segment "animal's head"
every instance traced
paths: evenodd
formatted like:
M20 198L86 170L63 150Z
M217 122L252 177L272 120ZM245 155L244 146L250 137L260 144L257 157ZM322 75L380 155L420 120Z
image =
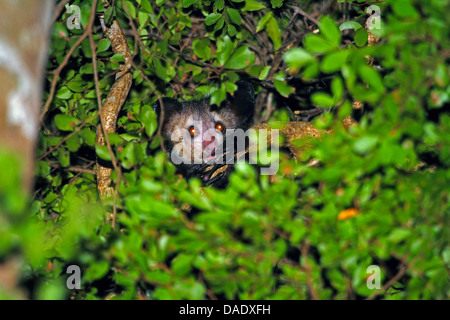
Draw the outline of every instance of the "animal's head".
M249 82L240 80L237 84L238 88L233 95L229 95L225 101L219 106L211 105L209 97L201 100L181 102L171 98L162 98L162 105L159 101L153 106L159 117L163 117L162 127L161 131L164 139L167 150L172 161L177 165L181 164L186 165L201 164L212 161L218 151L222 148L226 132L237 129L247 130L251 123L254 114L255 100L253 88Z

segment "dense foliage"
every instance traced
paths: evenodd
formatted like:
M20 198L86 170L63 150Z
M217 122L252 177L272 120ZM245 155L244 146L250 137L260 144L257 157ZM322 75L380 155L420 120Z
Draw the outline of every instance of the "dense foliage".
M449 31L444 0L420 1L409 0L376 2L381 10L381 28L373 31L380 41L368 47L365 9L372 3L359 1L207 0L138 0L116 1L106 9L99 0L96 12L104 14L107 26L115 18L125 31L134 59L133 87L119 116L117 133L109 136L121 172L113 171L118 196L115 202L99 204L94 171L96 157L108 162L112 158L107 149L95 147L98 106L93 73L92 54L88 37L75 48L62 72L49 110L45 113L37 149L35 192L29 200L20 192L16 173L17 159L0 152L0 260L4 265L17 260L16 291L0 289L1 298L27 297L45 299L77 298L164 299L341 299L370 298L397 299L448 299L450 257L448 216L450 116L443 109L449 98ZM237 88L234 83L241 78L251 79L257 93L257 121L292 121L289 110L300 113L320 107L327 111L313 121L316 127L334 132L324 136L296 161L286 152L281 155L278 175L261 177L251 165L239 165L226 190L203 189L199 181L181 179L161 149L156 116L151 107L159 97L169 96L184 99L209 93L213 103L218 103ZM68 29L66 23L71 13L63 12L53 25L45 99L49 100L52 73L63 61L88 24L92 1L72 1L81 8L81 29ZM97 18L93 30L100 90L105 99L122 57L111 52L110 42L102 36ZM82 269L81 291L66 289L66 266L76 264ZM370 264L381 267L381 290L369 289L366 283ZM345 131L341 120L352 113L360 124ZM365 104L361 114L351 108L354 98ZM117 215L115 229L106 220L105 211ZM318 159L318 166L306 165L310 159Z

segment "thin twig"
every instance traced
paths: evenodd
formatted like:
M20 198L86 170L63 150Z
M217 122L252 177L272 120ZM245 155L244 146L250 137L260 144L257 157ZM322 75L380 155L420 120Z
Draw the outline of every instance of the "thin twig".
M298 7L294 6L291 7L294 9L294 13L296 13L300 14L318 26L319 25L319 21L316 19L312 17L304 11Z
M96 174L95 170L89 169L86 168L96 163L93 161L90 162L90 163L83 167L77 166L67 167L63 167L58 163L48 162L51 167L56 168L62 168L63 170L80 173L84 173L94 175Z
M382 287L384 288L379 289L372 294L366 299L368 300L373 300L375 297L383 292L386 292L394 283L398 281L403 277L407 270L407 266L406 265L402 265L401 267L400 265L400 269L396 275L389 281Z
M266 113L263 119L263 122L267 122L269 119L272 113L275 109L272 104L273 100L273 94L271 91L268 95L267 102Z
M311 271L311 267L308 262L308 254L310 245L308 241L305 241L302 246L300 252L301 250L301 256L303 260L304 258L304 268L306 275L306 282L308 289L310 295L312 300L319 300L319 298L312 281Z
M55 23L55 22L61 14L62 10L66 7L64 6L70 1L68 0L63 0L55 6L55 9L53 19L53 23Z

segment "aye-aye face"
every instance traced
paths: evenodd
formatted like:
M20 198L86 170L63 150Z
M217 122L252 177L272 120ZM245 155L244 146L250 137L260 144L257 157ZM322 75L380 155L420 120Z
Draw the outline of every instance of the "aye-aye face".
M214 158L222 156L224 139L227 132L231 132L236 129L248 129L252 119L254 111L254 94L253 89L250 83L245 81L237 82L238 88L233 97L230 97L219 106L211 106L209 97L201 100L180 102L174 99L168 98L162 99L163 109L157 101L154 108L161 118L161 109L164 111L162 133L171 161L177 164L201 164L207 162L211 162Z

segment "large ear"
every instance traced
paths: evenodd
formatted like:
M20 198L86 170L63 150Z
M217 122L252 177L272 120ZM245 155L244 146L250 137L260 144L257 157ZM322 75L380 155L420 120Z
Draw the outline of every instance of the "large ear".
M248 124L252 121L255 109L255 97L254 90L252 85L249 81L241 80L236 83L238 89L234 92L234 96L231 100L233 106L238 115L242 118L244 123Z
M180 102L175 99L166 97L161 99L162 101L162 106L159 100L156 101L153 107L154 110L159 118L161 113L161 109L163 108L164 112L164 118L167 120L171 113L182 110L182 106Z

